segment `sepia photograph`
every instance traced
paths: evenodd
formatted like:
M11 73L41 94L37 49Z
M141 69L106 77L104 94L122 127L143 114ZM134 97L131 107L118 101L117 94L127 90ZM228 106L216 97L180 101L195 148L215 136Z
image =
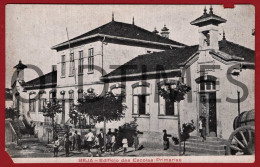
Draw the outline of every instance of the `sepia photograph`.
M212 4L198 5L130 5L80 4L76 5L48 4L6 4L5 26L5 150L15 163L67 163L71 162L82 163L179 163L184 162L253 163L255 159L255 7L251 5L236 5L232 8L225 8L221 5Z

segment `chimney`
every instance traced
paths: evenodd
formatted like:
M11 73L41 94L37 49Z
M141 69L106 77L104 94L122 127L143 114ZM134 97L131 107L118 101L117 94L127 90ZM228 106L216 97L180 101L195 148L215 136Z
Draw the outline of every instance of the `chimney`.
M161 30L161 36L167 38L169 38L169 33L170 33L168 28L167 28L165 24L164 26Z
M57 71L57 65L52 65L52 71Z

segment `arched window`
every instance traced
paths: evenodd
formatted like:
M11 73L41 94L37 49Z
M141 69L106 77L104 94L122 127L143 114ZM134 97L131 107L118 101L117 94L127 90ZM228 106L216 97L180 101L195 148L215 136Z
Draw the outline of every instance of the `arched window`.
M39 108L39 112L41 112L44 107L44 105L45 107L47 103L47 99L42 97L44 93L45 95L46 93L46 91L42 90L40 90L39 93L39 102L38 106Z
M122 84L115 84L111 86L110 87L111 92L115 95L120 95L125 93L125 90L126 86Z
M157 95L159 96L158 100L159 98L159 104L158 102L159 108L159 115L173 116L176 115L177 111L177 103L175 103L175 102L171 100L167 100L162 97L163 96ZM158 86L165 87L167 86L176 84L179 81L175 80L171 80L167 81L168 80L164 80L160 82L159 81Z
M57 93L56 89L53 89L49 91L49 100L51 101L55 101L57 97L56 94Z
M209 91L216 91L216 86L217 78L213 76L209 75L205 75L207 76L203 76L199 77L195 80L198 85L199 83L199 90L200 92Z
M144 82L138 82L132 85L133 90L133 114L144 115L149 115L150 113L150 93L151 95L150 83Z

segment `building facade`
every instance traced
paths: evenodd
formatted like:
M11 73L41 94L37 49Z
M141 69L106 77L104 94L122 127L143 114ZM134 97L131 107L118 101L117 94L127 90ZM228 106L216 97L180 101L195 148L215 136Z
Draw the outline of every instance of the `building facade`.
M14 105L21 111L27 120L37 122L37 128L42 128L44 123L49 121L40 111L47 101L58 99L62 104L63 112L57 115L56 120L57 124L69 124L69 113L72 109L73 104L77 104L77 100L90 88L94 89L97 94L102 94L102 90L117 92L124 91L126 95L125 103L127 107L124 118L120 121L108 123L107 128L113 128L136 119L139 131L160 132L164 129L173 134L177 134L177 104L165 101L158 93L158 85L162 86L168 83L182 82L190 86L191 90L180 104L180 114L181 124L193 120L197 126L200 115L206 117L207 135L227 139L233 129L233 120L239 111L246 111L254 108L254 51L229 41L223 35L223 39L219 40L219 29L218 25L226 22L226 20L214 14L212 7L209 12L205 11L202 16L190 23L199 28L199 45L188 46L169 39L169 30L164 26L160 36L156 29L152 32L148 31L137 26L133 23L129 24L118 22L114 20L104 25L79 36L52 47L60 58L52 72L25 83L22 77L17 77L17 81L14 85ZM22 102L15 96L29 96L29 104ZM97 128L103 127L102 123L96 124ZM238 107L237 100L239 95L241 99ZM86 123L91 125L91 120L87 119ZM197 135L199 131L194 131L192 135ZM16 67L18 71L26 67L20 68ZM42 131L43 137L46 132Z

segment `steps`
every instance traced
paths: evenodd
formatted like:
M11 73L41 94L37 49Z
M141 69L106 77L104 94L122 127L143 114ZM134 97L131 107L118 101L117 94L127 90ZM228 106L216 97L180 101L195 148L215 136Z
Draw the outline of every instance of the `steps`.
M202 142L202 138L197 136L191 136L185 143L185 147L186 151L194 152L198 152L207 154L212 155L225 155L225 153L226 141L222 139L215 137L207 137L206 141ZM179 148L179 145L173 145L173 149L176 150L180 149ZM182 149L183 149L184 142L181 143Z
M202 142L202 138L197 136L190 136L190 137L185 143L185 147L186 151L191 152L198 153L206 155L225 155L226 140L215 137L208 137L207 136L206 141ZM163 142L162 137L163 139L163 133L155 132L144 132L144 134L143 135L139 135L139 142L141 146L142 144L145 148L162 149L163 149ZM178 151L179 147L179 145L175 145L172 139L170 138L169 137L170 144L170 148L168 149L174 149L172 150ZM182 142L181 144L182 148L182 152L184 143ZM175 137L178 135L174 135Z

